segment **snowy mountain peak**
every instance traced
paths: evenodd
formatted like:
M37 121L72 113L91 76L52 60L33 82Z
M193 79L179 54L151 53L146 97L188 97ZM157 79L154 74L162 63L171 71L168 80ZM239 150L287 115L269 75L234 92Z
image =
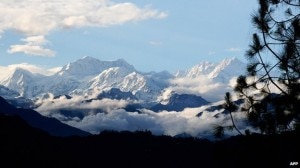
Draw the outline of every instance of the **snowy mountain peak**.
M83 56L83 57L79 59L81 60L98 60L96 58L89 56Z
M21 68L17 68L9 74L4 80L0 81L0 84L14 91L16 91L22 96L26 95L30 95L33 93L27 93L32 91L27 89L35 85L35 81L42 77L42 75L38 74L34 74L30 72L27 70Z
M59 74L61 76L72 76L79 77L96 75L109 68L116 67L122 67L129 70L133 71L135 70L133 66L129 64L124 60L120 59L115 61L101 61L98 59L88 56L84 56L84 57L66 65L56 74Z
M16 68L13 72L12 71L13 75L20 76L18 75L23 75L32 76L33 74L29 71L21 68Z
M201 76L205 76L210 79L214 79L217 82L227 83L232 77L235 77L240 75L244 73L246 66L245 64L235 57L231 57L233 58L227 58L223 60L219 63L214 63L208 62L206 61L198 64L190 69L186 71L178 71L175 75L176 77L180 77L180 78L184 77L191 78L196 78Z
M222 68L231 65L229 66L233 66L234 64L234 66L243 64L240 60L235 57L231 57L233 58L227 58L221 61L218 65L218 67L222 67Z
M19 82L25 79L29 80L35 76L37 75L35 75L29 71L21 68L16 68L12 71L11 71L1 83L4 85L6 85L12 81L19 81Z
M212 79L216 79L216 80L224 83L225 82L230 80L230 78L238 76L242 74L244 74L246 68L246 64L245 64L238 59L234 57L233 58L229 58L225 59L218 64L211 73L209 73L208 77Z
M204 62L203 62L193 67L192 67L190 71L188 71L187 76L190 77L196 77L201 75L205 75L212 71L215 67L216 65L213 63L211 63L206 61Z
M196 78L190 80L198 80L198 76L201 83L202 79L208 79L209 81L227 83L234 77L238 76L244 73L245 69L245 65L236 58L230 58L224 60L218 64L217 63L203 62L193 67L189 71L184 71L179 75L175 76L166 71L160 72L159 73L155 72L143 73L138 71L124 60L120 59L113 61L102 61L92 57L86 56L64 66L60 71L53 75L45 76L19 68L4 75L7 77L0 80L0 84L18 93L22 96L29 98L34 98L49 92L55 96L67 94L82 95L93 95L108 89L115 88L119 89L123 92L130 92L140 100L146 102L156 101L162 90L169 87L176 87L177 82L181 85L179 78Z

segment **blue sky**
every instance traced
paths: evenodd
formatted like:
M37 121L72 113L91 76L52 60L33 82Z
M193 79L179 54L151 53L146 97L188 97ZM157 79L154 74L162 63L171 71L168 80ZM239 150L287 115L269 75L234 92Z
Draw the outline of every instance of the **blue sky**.
M49 68L63 65L87 55L104 60L115 60L121 57L141 71L158 71L167 70L173 72L180 69L187 69L202 61L210 61L217 62L225 58L234 56L243 60L244 53L250 41L254 29L250 22L250 16L256 9L257 1L242 0L210 1L191 0L187 1L178 0L65 0L1 0L0 5L0 67L12 64L27 63Z

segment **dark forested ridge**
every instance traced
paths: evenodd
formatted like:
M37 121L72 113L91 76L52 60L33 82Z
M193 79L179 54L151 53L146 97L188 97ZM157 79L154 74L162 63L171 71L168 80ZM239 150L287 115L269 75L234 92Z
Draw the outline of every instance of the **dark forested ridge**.
M16 116L10 116L0 115L0 131L1 137L0 142L1 160L1 164L11 167L37 166L42 167L137 167L243 167L247 166L256 167L290 167L290 162L299 162L299 134L295 132L291 132L280 135L267 136L259 135L243 136L232 137L223 141L212 142L207 140L190 138L174 138L167 136L155 136L148 132L111 132L105 131L98 135L82 137L78 136L64 137L54 137L38 129L31 127L22 119Z
M65 124L56 119L43 116L34 110L28 109L17 108L10 104L3 98L0 95L0 115L18 116L24 120L31 126L35 128L38 128L44 131L45 131L51 135L56 136L70 136L74 135L85 136L89 135L89 133L83 131Z

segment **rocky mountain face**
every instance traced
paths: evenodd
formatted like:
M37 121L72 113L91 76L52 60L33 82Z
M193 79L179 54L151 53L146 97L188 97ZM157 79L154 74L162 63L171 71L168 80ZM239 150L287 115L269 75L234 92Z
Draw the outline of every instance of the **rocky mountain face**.
M125 100L137 100L137 98L130 92L123 92L119 89L115 88L112 88L111 90L103 92L96 97L99 99L108 98L108 99Z
M181 111L185 108L188 107L192 108L195 107L199 107L205 105L207 105L209 102L204 99L200 96L193 95L189 94L176 94L176 93L172 95L171 96L166 104L162 104L160 103L150 108L152 110L157 112L165 110L168 111Z

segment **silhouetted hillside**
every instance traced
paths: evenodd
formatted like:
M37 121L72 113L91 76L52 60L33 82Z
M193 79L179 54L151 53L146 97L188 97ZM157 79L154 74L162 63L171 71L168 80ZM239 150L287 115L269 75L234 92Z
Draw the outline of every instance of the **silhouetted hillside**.
M154 136L149 132L111 132L105 131L98 135L82 137L78 136L68 137L53 137L44 132L30 126L25 121L18 117L6 116L0 115L0 129L1 137L0 142L1 160L1 164L11 167L23 167L27 166L32 167L95 167L161 167L172 168L180 167L184 168L193 167L218 167L222 168L227 167L233 168L234 167L290 167L290 162L296 162L300 160L298 156L300 137L295 133L287 133L282 135L270 136L253 135L246 137L239 136L216 142L212 142L205 140L190 138L174 138L167 136Z
M214 157L217 162L216 167L260 167L264 168L273 167L298 167L300 166L290 166L290 162L300 162L299 152L300 148L300 134L295 132L287 132L280 135L264 135L256 134L249 136L244 137L242 136L231 137L231 138L221 141L215 143L214 148Z
M49 135L49 134L39 129L31 127L31 126L27 124L24 120L17 116L12 116L0 115L0 126L1 138L2 140L7 138L8 139L12 139L14 136L17 141L19 136L19 138L21 138L28 137L26 138L41 137L48 137Z
M4 100L0 98L0 139L1 165L8 167L96 167L161 167L168 168L181 167L185 168L192 167L218 167L222 168L227 167L234 168L246 167L290 167L290 162L299 162L300 137L298 132L288 132L281 135L274 135L266 136L260 135L240 136L232 137L223 141L212 142L204 139L186 138L173 138L169 136L154 136L149 131L130 132L126 131L122 132L117 132L105 131L98 135L82 136L56 137L50 135L66 132L65 125L61 123L54 126L52 124L56 122L40 115L31 110L17 109L10 105ZM38 127L34 124L45 124L45 127ZM50 134L46 133L50 130Z
M17 116L18 116L23 119L31 126L45 131L52 135L57 136L71 136L73 135L86 136L90 134L88 133L78 129L62 123L58 120L53 118L50 118L43 116L37 112L33 110L29 109L16 108L8 103L7 102L7 101L0 96L0 114L4 115Z
M70 137L53 137L43 132L31 127L19 117L4 116L0 116L0 120L1 124L0 131L5 138L0 138L0 150L2 155L1 164L11 167L37 166L42 167L132 167L191 167L196 164L207 165L211 165L213 144L207 140L199 140L191 138L187 139L177 139L167 136L154 136L149 132L109 132L105 131L98 135L83 137L76 136Z

